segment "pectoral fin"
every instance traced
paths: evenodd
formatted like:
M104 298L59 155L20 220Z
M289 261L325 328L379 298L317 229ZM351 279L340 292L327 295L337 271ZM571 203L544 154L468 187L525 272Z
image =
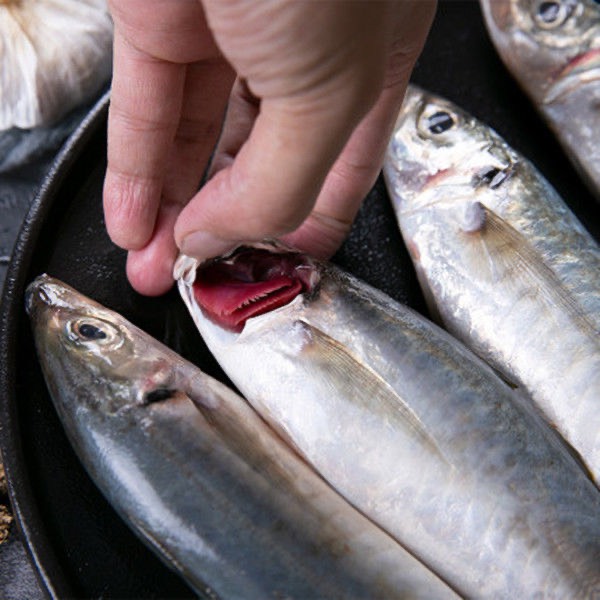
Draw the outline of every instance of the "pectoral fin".
M483 205L479 205L482 211L481 225L476 232L483 246L482 261L487 261L489 265L488 270L493 280L503 280L538 298L548 306L556 306L571 317L580 329L593 338L597 338L597 332L593 323L589 320L576 301L554 272L544 261L542 257L521 233L493 211ZM466 235L471 235L475 232L470 232Z
M367 409L372 413L380 415L382 420L387 421L392 427L396 427L422 446L424 450L448 463L433 438L426 429L423 423L402 397L375 371L355 357L340 343L319 329L303 321L295 323L304 329L308 341L303 350L303 357L310 355L312 370L324 380L330 382L332 387L343 389L349 402Z

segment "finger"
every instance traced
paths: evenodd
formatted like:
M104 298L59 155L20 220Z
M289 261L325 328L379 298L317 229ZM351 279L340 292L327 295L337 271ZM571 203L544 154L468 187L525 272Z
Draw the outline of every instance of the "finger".
M234 72L224 59L219 57L191 64L187 67L180 121L172 144L165 175L163 190L163 200L184 205L197 192L202 177L221 132L224 117L235 76Z
M327 177L313 210L299 229L283 237L287 243L321 258L327 258L335 252L347 235L362 201L374 183L380 170L387 139L399 109L405 89L410 65L406 65L393 81L388 80L388 85L379 100L355 131ZM231 164L251 131L259 110L259 100L252 94L243 80L237 80L229 104L226 123L211 165L211 175Z
M289 100L263 100L251 133L232 164L219 171L200 191L181 213L176 225L176 239L183 252L203 258L220 254L241 240L249 241L262 239L266 236L277 236L295 229L310 212L327 173L350 135L351 131L368 108L366 97L352 89L344 95L340 93L336 107L331 106L331 96L312 102Z
M168 155L179 121L185 75L185 66L155 59L134 48L116 30L114 46L114 71L108 125L108 162L104 188L104 206L106 226L111 239L118 245L128 249L139 249L147 243L154 230Z
M173 236L174 223L181 209L198 188L202 175L218 137L234 75L227 63L220 61L202 61L187 68L180 122L171 147L164 178L158 213L151 236L146 246L129 253L127 271L130 282L137 291L146 295L159 295L168 290L173 283L172 268L177 252Z
M128 252L126 272L129 282L138 293L150 296L157 296L167 292L173 286L173 265L178 253L178 249L174 242L173 233L174 224L180 211L180 205L163 203L158 210L155 232L150 241L142 250Z
M253 95L243 79L237 79L232 89L222 133L220 137L210 166L209 177L226 167L230 166L241 148L249 136L259 112L260 100Z
M282 238L287 243L319 258L326 259L334 254L347 236L362 202L374 184L380 172L386 148L402 103L411 67L408 65L400 80L384 89L379 99L353 133L341 154L333 166L327 177L311 213L298 229Z
M318 197L313 211L297 230L283 237L284 241L317 257L326 259L334 254L347 236L363 200L376 181L382 166L386 149L394 127L415 62L420 54L434 15L435 2L418 0L414 2L404 2L404 14L395 13L396 21L392 34L392 42L383 90L378 100L354 132L328 176ZM406 23L411 23L411 36L404 35Z

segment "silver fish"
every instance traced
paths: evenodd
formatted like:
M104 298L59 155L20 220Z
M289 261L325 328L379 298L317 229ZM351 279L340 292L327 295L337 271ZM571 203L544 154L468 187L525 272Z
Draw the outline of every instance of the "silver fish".
M227 598L456 598L453 592L381 530L362 516L320 479L256 414L243 399L119 316L48 276L40 276L27 290L27 306L31 317L39 356L52 397L67 433L85 467L116 510L147 545L202 595Z
M508 146L496 133L448 101L411 87L401 111L385 158L384 175L402 233L430 306L444 326L515 384L526 388L546 417L582 457L597 483L600 478L600 248L534 166Z
M487 28L501 58L546 120L596 196L600 199L600 80L600 4L594 0L480 0Z
M600 593L600 494L555 433L492 370L456 340L424 318L331 265L319 263L303 255L254 247L242 248L221 260L199 266L197 261L182 255L175 266L179 289L203 337L218 361L256 409L332 486L464 596L484 598L585 598ZM232 324L230 316L239 311L245 318Z

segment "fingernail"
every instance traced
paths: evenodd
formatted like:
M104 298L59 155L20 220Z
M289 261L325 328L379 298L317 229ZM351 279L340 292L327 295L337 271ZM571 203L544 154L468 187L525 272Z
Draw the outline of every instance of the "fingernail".
M222 255L234 248L235 244L231 241L227 241L217 237L206 231L197 231L186 236L183 240L180 249L182 253L200 260L204 260Z

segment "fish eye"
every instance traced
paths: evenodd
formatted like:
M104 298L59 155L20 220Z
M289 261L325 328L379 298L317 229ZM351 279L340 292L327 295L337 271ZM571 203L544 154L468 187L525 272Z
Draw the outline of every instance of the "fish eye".
M425 107L418 120L417 125L419 132L423 137L430 138L437 137L441 140L445 138L444 134L453 129L458 122L458 117L454 114L444 107L430 105Z
M427 118L427 127L431 133L436 134L440 134L452 128L455 123L453 118L448 112L444 111L438 111L432 115Z
M79 334L84 338L92 340L106 339L107 335L102 329L96 326L89 323L80 323L77 329Z
M548 29L554 28L564 23L571 13L572 9L572 4L562 0L541 0L535 4L533 17L535 21L541 28Z
M70 339L78 343L87 344L92 343L104 345L111 345L121 342L122 338L117 328L113 325L103 320L89 317L85 317L67 323L67 334Z

